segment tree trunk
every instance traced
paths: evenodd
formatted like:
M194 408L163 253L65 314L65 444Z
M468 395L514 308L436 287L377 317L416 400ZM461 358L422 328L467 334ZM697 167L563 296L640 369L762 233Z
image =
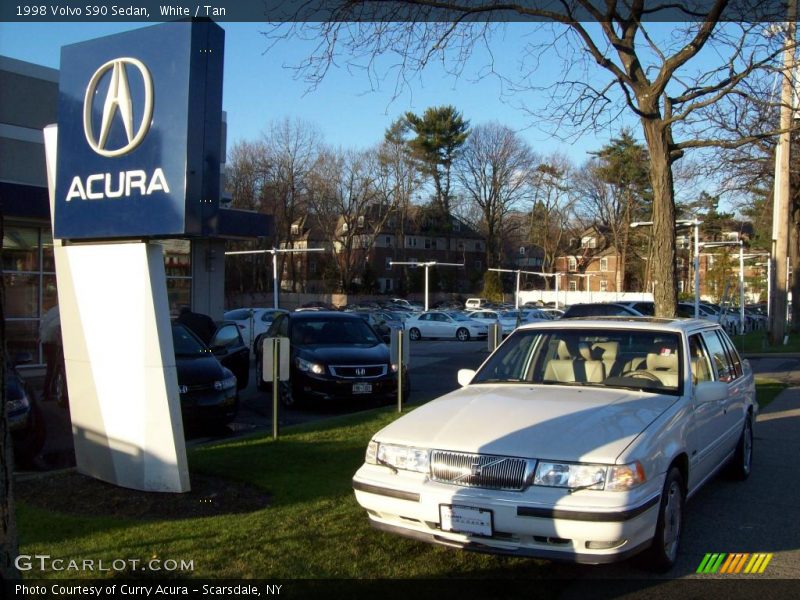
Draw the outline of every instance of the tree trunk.
M800 298L800 277L797 276L797 269L800 264L800 207L796 207L792 212L792 220L790 228L789 253L792 277L790 288L793 300L791 304L791 328L792 332L797 332L800 328L800 301L794 300Z
M652 230L653 256L660 257L652 266L655 316L672 318L676 316L677 304L677 287L675 279L675 264L676 260L675 245L675 216L673 179L672 175L668 129L660 119L643 119L642 123L650 155L650 178L653 194L652 216L653 224Z

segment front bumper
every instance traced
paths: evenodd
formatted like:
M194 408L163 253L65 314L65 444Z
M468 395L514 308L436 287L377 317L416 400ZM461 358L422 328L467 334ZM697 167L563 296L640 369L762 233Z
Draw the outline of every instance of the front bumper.
M211 389L190 391L181 395L181 407L184 420L190 423L216 423L223 424L229 422L235 417L238 410L238 393L236 387L225 390L217 390Z
M354 475L353 486L357 502L366 509L373 527L422 541L486 553L543 558L590 564L600 564L622 560L648 547L654 535L659 507L660 489L658 482L651 482L635 493L627 494L585 490L572 495L561 489L532 487L522 492L511 492L458 486L432 481L422 474L401 471L396 474L384 467L366 464ZM443 530L440 510L442 506L470 507L491 515L491 535Z
M306 373L296 371L292 373L293 379L293 392L300 397L316 399L326 401L348 400L361 398L365 399L385 399L397 396L397 376L394 372L381 377L357 379L310 376ZM370 391L353 391L359 389L363 390L363 384L370 385Z

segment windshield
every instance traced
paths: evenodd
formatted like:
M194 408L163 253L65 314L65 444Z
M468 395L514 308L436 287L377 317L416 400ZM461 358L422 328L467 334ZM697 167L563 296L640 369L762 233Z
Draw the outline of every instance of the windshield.
M193 356L205 354L209 351L200 341L197 337L187 330L183 325L177 324L173 324L172 329L174 350L176 356Z
M361 318L346 319L340 318L326 318L322 317L317 319L305 319L293 325L291 336L291 344L300 346L317 345L354 345L371 346L382 343L368 324Z
M682 353L679 334L657 331L616 330L609 328L542 330L519 330L510 336L487 361L473 379L473 383L511 383L569 385L634 389L659 393L682 394Z

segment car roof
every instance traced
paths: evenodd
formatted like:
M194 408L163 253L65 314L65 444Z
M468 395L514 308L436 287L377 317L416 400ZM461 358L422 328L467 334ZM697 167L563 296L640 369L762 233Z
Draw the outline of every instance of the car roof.
M658 330L676 332L685 332L703 329L720 329L719 325L708 320L700 319L644 317L632 317L582 317L565 320L547 321L523 325L520 329L587 329L591 328L606 329Z
M301 311L299 312L295 312L287 313L287 315L292 321L313 320L318 320L322 317L332 320L344 320L357 319L361 320L364 318L360 314L370 314L366 311L360 312L319 311Z

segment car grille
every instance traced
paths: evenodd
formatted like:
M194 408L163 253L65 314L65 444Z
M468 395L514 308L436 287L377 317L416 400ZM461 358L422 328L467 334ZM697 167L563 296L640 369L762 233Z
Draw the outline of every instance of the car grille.
M388 365L337 365L339 366L330 365L330 369L333 376L341 378L352 379L376 378L386 375L388 369Z
M523 490L529 483L535 470L535 461L515 457L475 454L434 450L431 454L431 478L436 481L469 487L476 487L492 489L518 491Z

